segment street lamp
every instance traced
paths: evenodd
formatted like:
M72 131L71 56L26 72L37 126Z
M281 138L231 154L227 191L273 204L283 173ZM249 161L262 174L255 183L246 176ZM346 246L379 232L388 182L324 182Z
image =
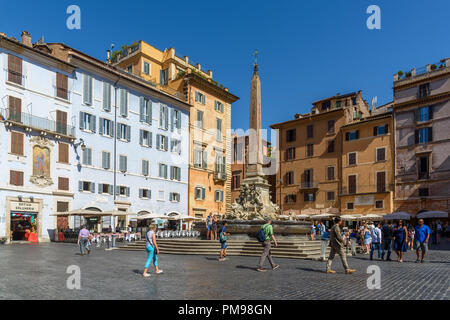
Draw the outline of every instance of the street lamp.
M77 148L79 146L81 146L81 150L84 151L86 148L86 146L83 139L81 138L79 139L80 141L76 143L74 143L74 147Z

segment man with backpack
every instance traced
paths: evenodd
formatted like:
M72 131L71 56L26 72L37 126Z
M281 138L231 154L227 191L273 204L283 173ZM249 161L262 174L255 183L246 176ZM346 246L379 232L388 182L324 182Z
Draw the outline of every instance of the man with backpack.
M219 234L219 241L221 245L221 249L220 254L219 261L222 262L226 260L227 248L227 237L231 235L230 234L226 232L227 223L226 221L224 222Z
M272 220L268 220L266 224L264 224L257 234L257 238L262 244L264 249L260 259L257 271L262 272L267 271L263 267L266 257L267 257L272 267L272 270L276 270L280 266L274 263L271 253L271 240L275 241L274 242L274 246L277 247L277 242L275 238L272 224Z

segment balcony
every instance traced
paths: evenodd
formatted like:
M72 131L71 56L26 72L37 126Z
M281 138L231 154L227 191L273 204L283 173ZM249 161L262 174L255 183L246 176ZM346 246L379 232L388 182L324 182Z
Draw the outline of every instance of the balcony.
M308 191L320 189L319 188L320 183L316 181L307 181L305 182L301 182L299 186L300 191Z
M8 124L25 128L29 128L36 131L41 131L70 138L75 138L75 127L69 125L45 118L35 116L28 113L18 112L12 112L8 109L0 109L0 121L4 121L7 125Z
M367 194L382 193L386 193L392 191L394 191L394 186L395 185L392 184L388 185L359 185L352 187L345 186L341 187L340 194L341 196L352 195Z
M226 181L227 177L227 174L225 172L215 171L214 174L214 180L217 181Z

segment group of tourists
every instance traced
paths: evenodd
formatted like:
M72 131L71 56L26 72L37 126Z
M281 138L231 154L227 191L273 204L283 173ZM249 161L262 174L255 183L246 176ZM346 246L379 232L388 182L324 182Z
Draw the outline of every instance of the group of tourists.
M206 217L206 219L205 223L206 223L207 236L207 240L219 240L218 235L219 223L219 219L218 215L211 213Z

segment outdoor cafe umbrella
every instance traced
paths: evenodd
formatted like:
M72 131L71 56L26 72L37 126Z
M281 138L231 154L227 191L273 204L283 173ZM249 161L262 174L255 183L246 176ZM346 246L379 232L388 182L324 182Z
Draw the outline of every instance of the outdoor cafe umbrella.
M341 218L343 220L349 221L353 221L357 220L362 216L358 214L356 215L342 215Z
M393 212L395 213L388 214L383 216L383 219L386 220L410 220L411 218L411 214L404 212Z
M200 221L204 219L200 218L183 214L181 215L177 215L170 217L168 217L166 216L167 219L172 220L176 220L193 221Z
M424 211L426 212L422 212L417 215L417 218L421 219L422 218L448 218L448 212L440 211Z
M146 213L148 214L140 215L136 218L139 220L150 219L168 219L168 217L162 214L152 213Z
M323 220L330 219L332 217L336 216L335 214L327 213L321 213L323 214L314 215L310 217L313 220Z
M381 215L373 214L368 214L366 215L362 215L362 216L357 219L359 220L379 220L383 218Z
M65 212L59 212L51 215L56 216L110 216L113 214L110 212L104 212L91 210L85 209L76 209L78 210L73 210Z

